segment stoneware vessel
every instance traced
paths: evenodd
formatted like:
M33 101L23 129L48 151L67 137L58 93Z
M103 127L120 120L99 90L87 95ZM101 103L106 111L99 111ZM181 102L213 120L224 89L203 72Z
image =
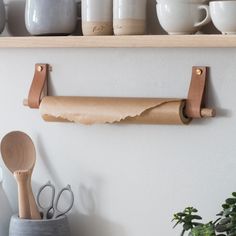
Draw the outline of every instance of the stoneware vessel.
M210 22L211 20L209 9L209 6L205 4L203 0L157 0L157 15L160 23L163 29L169 34L191 34L195 33L203 26ZM205 10L205 15L204 13Z
M146 26L146 9L147 1L145 0L114 0L113 3L113 22L114 34L117 35L140 35L145 34Z
M45 220L35 220L19 219L18 215L13 215L10 222L9 232L9 236L70 236L70 231L68 221L66 216L65 215L61 217L55 219Z
M213 23L218 30L222 32L222 34L236 34L236 1L214 1L210 2L210 12L212 20Z
M104 35L111 35L113 34L112 21L112 12L113 0L82 0L82 29L83 35L89 36Z
M25 17L26 28L31 35L67 35L72 33L75 29L77 21L77 5L75 0L26 0Z
M4 30L6 18L5 13L5 8L3 0L0 0L0 32L1 34L3 30Z

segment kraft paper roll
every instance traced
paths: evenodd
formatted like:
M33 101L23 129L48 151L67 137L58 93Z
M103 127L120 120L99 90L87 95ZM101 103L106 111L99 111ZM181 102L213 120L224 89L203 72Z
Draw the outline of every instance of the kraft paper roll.
M179 99L142 98L117 98L95 97L56 97L48 96L43 98L40 105L40 111L42 118L46 121L69 122L81 123L86 125L112 123L130 123L153 124L188 124L191 120L184 116L184 112L185 100Z

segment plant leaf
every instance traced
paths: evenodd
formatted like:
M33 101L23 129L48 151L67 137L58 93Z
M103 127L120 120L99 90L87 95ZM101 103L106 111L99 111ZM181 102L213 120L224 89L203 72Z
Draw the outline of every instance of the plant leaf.
M173 227L174 228L181 222L179 221L177 221Z
M187 231L191 229L192 227L192 225L188 223L185 223L183 226L184 230Z
M231 222L231 219L229 218L224 218L220 220L218 224L223 225L224 225Z
M225 202L230 205L236 204L236 198L228 198L228 200L227 198Z
M225 225L218 224L215 226L215 230L220 233L223 232L225 232L227 230L227 226Z
M223 209L227 209L230 208L230 205L226 204L223 204L222 207Z
M178 216L183 217L187 215L186 213L185 213L180 212L175 214Z

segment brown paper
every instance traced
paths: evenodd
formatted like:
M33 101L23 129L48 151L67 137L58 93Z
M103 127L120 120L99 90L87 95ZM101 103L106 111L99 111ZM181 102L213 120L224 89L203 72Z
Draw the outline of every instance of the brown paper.
M43 98L40 105L40 113L45 121L50 121L71 122L80 123L88 125L94 124L117 123L132 123L155 124L188 124L191 120L185 117L183 111L185 104L185 100L177 99L144 98L117 98L95 97L56 97L48 96Z

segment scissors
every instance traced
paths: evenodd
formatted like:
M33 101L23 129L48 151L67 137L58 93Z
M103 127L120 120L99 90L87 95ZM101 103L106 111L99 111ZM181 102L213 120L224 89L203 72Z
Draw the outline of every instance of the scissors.
M41 208L43 215L43 219L54 219L64 215L70 211L74 203L74 195L71 189L71 187L72 186L68 185L60 190L55 200L55 186L49 181L39 189L37 196L37 203L39 207L40 208ZM59 210L58 205L62 194L67 191L68 191L71 196L71 198L69 206L64 210L63 211ZM51 200L48 206L43 206L40 201L40 197L41 193L47 188L50 188L52 193Z

